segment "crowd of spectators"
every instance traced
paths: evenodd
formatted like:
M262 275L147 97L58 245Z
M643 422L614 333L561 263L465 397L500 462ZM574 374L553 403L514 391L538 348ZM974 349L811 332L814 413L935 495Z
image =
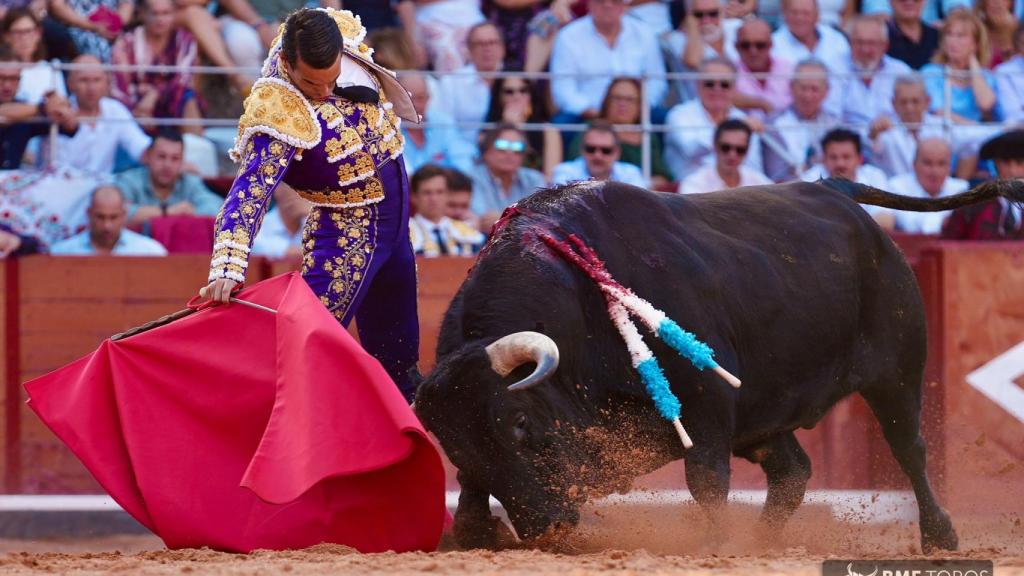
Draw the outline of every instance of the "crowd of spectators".
M223 199L207 186L223 191L218 161L230 143L203 119L235 117L285 14L303 6L343 7L360 15L379 63L394 69L425 119L402 125L417 217L412 234L420 252L440 255L472 253L505 207L541 187L584 179L615 180L668 192L695 193L736 186L840 176L903 194L939 196L964 191L970 182L996 176L1001 157L983 153L984 146L1024 124L1024 3L1007 0L427 0L316 0L1 0L0 5L0 169L10 171L72 170L99 180L83 208L96 252L125 253L124 243L103 236L100 222L151 236L151 220L176 216L213 217ZM305 206L287 199L284 189L267 219L266 255L294 253ZM919 215L870 210L883 226L911 233L939 234L947 214ZM36 248L56 252L63 243L32 241L18 221L0 221L0 256ZM197 74L189 68L202 65L223 68L223 74ZM10 182L0 170L0 206ZM1021 217L1009 208L1010 221L1019 231Z

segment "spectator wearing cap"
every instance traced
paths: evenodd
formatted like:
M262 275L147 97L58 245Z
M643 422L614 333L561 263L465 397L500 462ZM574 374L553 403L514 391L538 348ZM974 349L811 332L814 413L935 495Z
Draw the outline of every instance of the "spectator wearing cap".
M894 177L889 180L888 189L904 195L925 198L945 197L966 191L968 187L967 181L949 176L952 159L952 152L947 142L937 138L929 138L919 141L913 164L913 172ZM952 211L934 212L895 211L895 230L905 233L935 235L940 233L944 222Z
M794 69L792 62L771 55L772 42L771 28L763 19L748 19L739 30L735 44L738 53L736 106L760 118L767 117L789 106L792 100L790 85Z
M944 124L940 118L928 112L930 101L920 76L916 74L899 78L894 86L893 105L897 118L897 122L875 123L870 132L873 160L890 177L911 172L918 141L925 138L944 136Z
M143 156L143 166L125 171L117 175L116 180L128 203L128 225L142 225L154 217L184 215L215 216L225 200L207 188L198 176L183 172L184 144L180 133L170 130L164 130L157 134Z
M763 129L763 125L756 119L750 118L734 106L736 67L727 60L716 58L704 62L699 70L703 76L698 88L698 98L675 106L668 112L666 123L670 130L667 134L665 154L666 163L675 176L680 179L713 162L714 146L713 138L716 127L726 119L744 119L756 132ZM755 133L750 143L744 164L761 173L762 163L760 141Z
M564 184L575 181L595 180L604 181L616 181L647 188L648 184L639 168L632 164L619 161L621 154L621 147L616 134L609 124L597 121L584 132L581 142L581 156L577 159L562 163L555 167L552 178L552 185Z
M1020 23L1014 35L1014 46L1016 54L993 71L997 81L997 91L998 99L1006 121L1018 125L1024 124L1024 23Z
M72 167L96 174L109 174L114 171L117 152L122 149L133 160L138 161L151 143L151 139L134 120L131 113L121 102L107 96L109 85L108 73L102 69L99 59L91 55L83 55L73 60L75 64L95 67L75 69L69 73L68 82L74 107L68 123L77 129L74 136L58 136L55 156L50 163ZM41 149L41 155L45 158L50 148L45 142Z
M559 31L553 48L550 69L555 76L551 83L551 91L558 112L555 121L572 123L584 119L592 119L598 117L601 101L612 79L618 76L651 76L646 85L648 104L654 108L661 104L667 92L667 81L663 78L665 67L655 36L639 21L624 17L627 0L589 0L589 14L570 23Z
M773 56L793 62L798 62L812 56L827 64L833 72L838 72L838 66L849 57L850 47L848 42L841 32L819 22L819 9L817 0L782 0L782 11L785 24L773 33Z
M92 194L87 212L88 220L88 229L72 237L53 245L49 251L54 255L65 255L166 256L167 251L159 242L125 228L127 213L124 195L116 186L104 185L96 189Z
M737 187L772 184L771 180L759 172L743 165L745 157L749 152L752 135L750 127L743 121L736 119L727 119L717 126L714 136L715 160L714 164L703 167L683 180L678 191L683 194L708 192Z
M526 138L522 131L509 124L501 124L483 135L480 145L481 162L472 169L473 191L471 206L471 211L480 216L480 230L487 234L504 209L511 204L528 196L546 184L543 174L536 170L528 168L523 165L528 146Z
M807 59L797 65L790 87L793 101L790 107L769 118L766 139L775 142L775 146L765 146L764 157L765 174L770 178L780 182L794 179L810 166L821 161L820 141L828 131L840 124L840 118L824 109L824 104L829 92L828 71L824 64L814 59Z
M961 240L1024 240L1024 217L1020 205L1010 203L1004 198L1000 197L986 202L965 207L954 210L943 226L942 238ZM1024 130L1012 130L987 141L980 149L979 156L980 160L990 160L994 163L997 177L1001 179L1024 179Z

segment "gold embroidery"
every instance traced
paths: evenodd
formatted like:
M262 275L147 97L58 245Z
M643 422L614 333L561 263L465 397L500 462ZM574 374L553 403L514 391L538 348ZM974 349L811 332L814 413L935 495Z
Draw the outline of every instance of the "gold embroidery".
M328 126L337 121L343 121L343 117L341 111L336 106L329 102L325 102L317 106L317 111Z
M275 82L258 81L244 103L244 112L239 121L239 140L243 138L246 130L250 128L273 134L273 130L283 137L294 139L296 144L305 147L315 146L320 138L320 126L318 120L309 113L305 100L298 94Z
M304 244L311 247L304 259L303 275L326 273L330 279L327 290L320 298L338 320L344 319L361 286L371 263L371 256L376 244L375 234L371 223L376 217L375 207L359 207L347 209L334 209L315 207L311 210L303 235ZM330 224L337 229L337 248L332 246L314 247L316 243L312 233L320 226L319 220L330 217ZM313 266L320 266L316 271Z
M373 159L369 154L362 152L356 157L354 162L340 165L338 169L338 182L342 187L364 180L376 172L376 170Z

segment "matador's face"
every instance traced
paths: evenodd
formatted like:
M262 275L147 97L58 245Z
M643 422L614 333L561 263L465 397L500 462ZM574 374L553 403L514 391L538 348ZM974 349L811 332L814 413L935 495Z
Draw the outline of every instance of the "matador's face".
M328 96L332 94L341 70L341 53L333 64L326 68L315 68L305 63L300 56L293 67L286 60L282 58L281 65L294 86L299 89L302 94L312 101L319 102L326 100Z

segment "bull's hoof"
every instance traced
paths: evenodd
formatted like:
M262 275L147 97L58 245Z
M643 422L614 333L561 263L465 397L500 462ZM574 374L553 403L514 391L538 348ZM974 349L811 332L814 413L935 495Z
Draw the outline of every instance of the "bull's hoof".
M456 544L463 549L489 549L493 550L511 547L517 543L517 539L508 527L500 518L492 516L484 520L460 521L457 516L452 529Z
M921 535L922 549L924 553L931 553L939 550L954 551L958 549L958 538L948 514L940 511L935 517L926 522L921 522Z

